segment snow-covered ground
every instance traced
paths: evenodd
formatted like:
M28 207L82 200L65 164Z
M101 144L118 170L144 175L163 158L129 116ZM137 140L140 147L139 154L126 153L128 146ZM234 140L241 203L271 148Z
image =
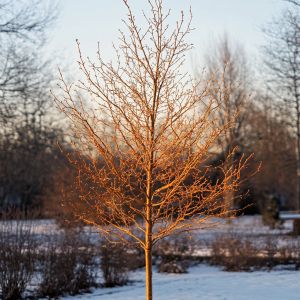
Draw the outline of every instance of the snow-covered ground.
M233 233L240 233L244 235L271 235L286 234L293 230L293 225L291 220L286 221L276 229L270 229L270 227L263 224L261 215L255 215L253 216L245 216L237 217L229 221L225 219L212 228L201 230L198 233L202 235L206 233L217 233L221 234L230 232Z
M188 274L161 274L154 272L153 280L155 300L236 300L300 300L300 272L281 269L272 271L238 272L227 272L223 271L219 268L203 264L189 268ZM294 239L286 235L292 228L292 223L287 221L278 229L271 230L262 224L261 216L244 216L233 220L229 222L226 221L214 228L201 230L196 233L196 239L207 241L229 233L239 234L257 239L268 236L279 243L284 237L288 239ZM132 273L131 279L134 280L132 284L124 287L96 289L92 293L74 297L66 297L62 300L82 299L80 300L141 300L145 298L144 270L139 270ZM195 250L201 254L207 249Z
M278 228L272 229L268 226L263 224L261 215L254 215L250 216L242 216L231 219L233 220L221 219L215 219L215 221L209 222L207 228L204 223L202 228L196 231L191 232L197 232L201 238L207 234L211 235L229 233L227 232L234 233L245 235L249 235L253 236L258 235L284 235L291 232L293 229L293 220L288 220L284 221ZM38 233L43 233L51 231L56 231L58 228L53 220L40 220L35 222L34 227L34 231ZM96 232L96 229L92 230L92 231Z
M250 300L300 300L300 272L288 270L283 266L277 270L267 271L243 272L226 272L216 267L200 264L189 269L189 273L185 274L161 274L154 272L153 280L155 300ZM280 228L272 230L262 224L261 216L242 216L231 221L221 220L217 227L204 229L197 231L193 231L193 236L196 242L196 249L194 249L194 255L199 256L210 256L210 242L231 233L237 237L246 237L258 243L262 240L266 239L270 239L277 245L299 241L300 238L296 238L288 234L292 229L292 221L286 221ZM64 300L140 300L145 299L145 293L144 270L138 270L131 273L132 284L123 287L94 289L92 293L75 296L67 296L60 299ZM30 223L33 231L40 241L47 241L52 235L61 234L62 231L57 226L53 220L35 220ZM95 229L87 228L87 233L92 234L92 240L99 241L99 235ZM4 225L0 223L0 227Z
M271 229L263 224L262 219L260 215L256 215L254 216L245 216L237 217L229 221L225 219L218 219L217 218L215 222L211 222L216 226L209 226L206 229L204 223L204 228L197 231L196 235L198 235L200 239L205 239L216 235L229 233L242 234L243 236L268 235L284 235L292 231L292 221L290 220L285 221L279 228L275 229ZM49 219L42 220L22 221L23 223L28 225L35 234L40 235L50 235L59 233L62 230L56 225L55 220ZM92 232L97 233L97 228L86 228L88 232ZM10 221L12 228L16 222L14 221ZM0 229L4 223L0 221Z
M222 271L218 268L204 265L199 265L191 268L187 274L162 274L154 273L154 300L161 300L254 300L300 300L300 272L282 270L267 272L226 272ZM73 297L64 297L63 300L75 300L79 299L84 300L145 300L145 293L144 274L142 269L133 273L132 279L136 281L133 284L125 287L96 289L92 293Z

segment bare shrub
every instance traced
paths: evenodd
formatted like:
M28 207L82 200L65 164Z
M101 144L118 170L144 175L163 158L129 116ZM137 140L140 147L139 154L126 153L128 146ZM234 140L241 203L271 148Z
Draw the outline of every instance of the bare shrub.
M69 285L69 281L73 276L73 272L75 265L74 257L69 255L68 251L61 253L54 244L50 244L45 251L42 256L44 261L42 265L41 272L42 281L41 282L38 291L38 295L43 297L47 297L54 298L64 294L68 288L65 288Z
M295 270L299 270L300 266L300 241L297 239L291 239L293 240L288 239L284 245L280 247L278 247L277 253L278 259L280 264L290 265L294 265L295 269Z
M159 272L168 273L187 273L189 264L189 260L193 254L194 248L194 242L193 238L189 235L173 235L168 239L161 241L158 246L154 253L159 257L158 270Z
M289 255L290 249L289 245L286 250L285 255L281 256L283 253L284 255L283 251L279 251L282 249L278 246L278 241L271 236L269 236L264 240L263 247L260 251L261 255L261 261L260 266L262 267L266 267L270 270L279 263L281 262L286 263L286 259Z
M0 224L0 280L1 298L7 300L21 299L24 292L33 275L34 271L36 250L36 245L32 231L32 224L30 221L23 219L23 214L19 213L14 213L14 219L10 220L3 215Z
M300 268L300 241L298 240L294 243L293 244L293 252L292 250L293 261L295 264L295 270L299 270Z
M281 236L279 241L276 237L272 236L248 237L244 237L233 234L229 234L224 237L220 237L212 241L211 248L212 249L210 262L215 265L223 266L225 271L249 271L262 269L265 270L270 270L279 265L290 266L289 268L293 267L298 271L300 264L300 242L299 240Z
M246 239L236 235L230 235L226 237L219 237L212 242L212 258L211 263L218 265L222 265L226 271L251 271L253 266L257 265L257 254L258 250L254 243L248 239Z
M68 294L74 295L84 291L88 291L92 287L96 285L94 269L95 257L93 247L86 241L84 241L81 234L73 230L71 231L66 231L60 241L51 241L43 254L43 263L41 269L42 280L39 287L38 294L39 296L55 298L61 295Z
M101 269L105 287L110 287L126 285L129 280L129 274L130 264L128 264L128 257L131 257L128 246L124 244L120 243L110 243L104 239L100 248L100 267Z
M144 252L141 248L132 246L130 246L128 250L128 255L127 259L128 263L128 267L130 271L133 271L137 269L145 267L145 256Z
M178 274L187 273L188 268L188 264L187 261L183 261L175 259L170 259L170 257L164 257L161 261L158 266L158 272L163 273L176 273Z

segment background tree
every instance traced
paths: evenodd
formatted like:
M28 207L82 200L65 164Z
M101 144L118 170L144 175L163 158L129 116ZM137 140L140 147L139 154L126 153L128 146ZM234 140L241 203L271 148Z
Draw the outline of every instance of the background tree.
M206 56L206 64L208 71L208 76L213 84L211 86L210 93L215 102L219 104L218 117L221 126L225 126L235 117L235 123L217 140L223 152L225 159L233 150L235 154L231 156L231 161L228 161L228 169L232 166L234 160L240 155L246 151L244 147L245 130L244 129L247 123L247 114L251 99L250 94L250 77L249 66L247 62L245 54L241 46L237 46L231 43L227 35L224 35L210 50ZM235 195L231 192L227 191L223 197L229 208L234 209L237 205Z
M295 175L296 171L295 140L295 136L286 123L286 115L282 109L278 107L275 100L269 95L257 91L251 104L248 108L247 125L244 131L244 147L249 151L255 153L255 161L262 162L260 172L248 181L251 197L256 207L256 212L262 212L265 206L264 199L267 196L278 200L278 204L281 208L286 209L294 207L295 191L292 187L296 185L296 179Z
M227 207L222 200L222 196L226 190L236 190L240 173L246 162L240 162L225 170L220 164L213 169L208 166L211 148L215 146L217 141L234 122L234 117L221 125L218 121L219 113L219 106L209 92L210 82L196 82L182 70L186 53L192 47L184 40L191 30L190 20L185 24L183 13L172 30L168 22L169 13L164 13L161 0L149 1L151 12L149 16L145 15L146 27L140 28L127 1L124 1L128 12L125 24L127 33L120 31L120 45L115 47L116 59L111 62L104 62L99 48L96 63L84 58L79 48L79 65L84 77L82 81L70 85L61 77L62 96L55 96L56 103L71 121L74 131L74 145L79 153L75 155L69 154L69 160L78 170L76 186L81 202L70 201L76 216L85 222L97 226L100 232L112 240L130 238L145 251L146 270L146 299L152 299L152 249L157 242L170 234L183 232L208 225L208 219L227 215ZM81 153L82 159L77 158Z
M42 50L45 43L47 30L56 17L56 10L53 2L29 1L4 1L0 2L0 175L0 204L5 202L26 205L41 196L41 191L45 183L47 174L45 170L49 164L50 150L55 142L58 130L52 126L50 119L51 102L49 95L50 84L52 80L50 62L44 59Z
M300 2L297 0L285 0L285 1L290 3L296 6L300 6Z
M54 7L47 7L38 1L3 1L0 1L0 45L1 49L0 64L0 70L1 74L0 81L0 111L1 121L6 123L18 116L21 112L31 114L43 104L36 99L42 100L41 94L49 80L45 73L45 63L41 58L41 48L45 42L46 36L46 30L55 18L55 12ZM34 100L30 99L35 96ZM34 105L34 108L29 107Z
M296 154L297 168L295 175L297 177L296 186L295 209L300 210L300 67L300 15L297 6L286 9L282 14L282 16L273 22L265 31L268 41L264 53L265 62L270 74L270 87L277 99L277 105L283 107L283 112L288 111L287 120L291 126L296 138L296 145L295 150Z

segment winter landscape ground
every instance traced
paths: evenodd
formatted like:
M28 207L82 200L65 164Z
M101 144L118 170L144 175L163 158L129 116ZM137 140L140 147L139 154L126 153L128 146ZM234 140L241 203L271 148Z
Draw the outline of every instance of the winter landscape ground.
M300 288L299 284L300 278L300 272L290 271L283 269L269 272L265 271L253 272L225 272L216 267L212 267L203 264L190 268L188 274L162 274L154 273L154 299L159 300L165 300L169 299L178 300L250 300L254 299L259 300L299 300ZM128 286L116 288L96 289L92 293L73 297L66 297L61 299L68 300L74 299L111 300L141 300L145 299L144 272L141 270L133 273L133 278L135 282Z
M268 299L277 300L294 300L299 299L300 289L299 253L300 238L291 234L292 228L292 221L288 220L272 229L263 224L261 215L255 216L241 216L230 221L222 219L217 220L218 226L195 231L186 236L172 236L161 244L153 253L153 285L154 299L159 300L169 299L180 300L264 300ZM101 262L107 259L109 268L124 268L124 261L119 264L111 260L114 255L112 245L108 244L108 255L104 260L99 251L104 241L94 227L82 227L80 231L71 236L72 242L68 244L60 244L60 240L71 235L70 229L60 227L53 219L44 220L12 221L0 222L0 228L2 233L9 232L8 236L3 235L4 240L8 241L13 232L19 232L23 236L20 231L15 231L19 226L22 230L29 229L38 243L34 244L38 252L33 252L41 259L35 265L35 270L27 286L24 294L25 298L34 296L34 299L47 299L37 293L48 275L45 296L50 297L53 290L61 288L64 280L61 276L72 276L72 272L81 265L82 261L78 255L87 254L84 258L91 257L92 267L96 284L80 288L76 292L60 291L53 299L72 300L70 299L113 300L145 299L145 270L142 263L139 267L139 262L143 261L141 252L119 249L117 253L125 259L125 268L129 269L129 282L123 286L105 287L106 282ZM171 270L160 272L163 261L166 267L169 257L180 268L186 264L187 268L182 274L174 274ZM78 244L80 240L79 233L89 240L89 244ZM67 260L72 266L72 259L75 259L74 270L69 272L70 265L64 265ZM66 282L70 284L74 279L68 277ZM48 255L42 256L45 249ZM59 247L54 249L55 241ZM95 249L88 253L87 249ZM49 242L52 247L47 246Z
M222 267L211 266L205 263L192 263L186 274L174 274L158 273L156 269L154 271L154 299L161 300L169 299L180 300L249 300L251 299L262 300L270 299L275 300L294 300L299 299L300 289L300 272L293 270L290 266L282 265L277 266L270 271L266 269L262 271L240 272L227 272L222 270ZM213 229L200 230L194 234L198 241L194 249L194 256L210 255L211 250L208 241L229 234L241 234L241 236L247 236L258 243L264 238L270 238L279 244L294 242L299 239L289 236L288 232L291 230L292 222L286 221L280 228L271 230L266 226L262 226L261 216L245 216L234 219L231 223L226 222ZM131 281L129 285L121 287L107 288L100 288L94 289L90 292L75 296L67 296L60 298L64 300L78 299L107 300L140 300L144 299L145 288L144 273L144 269L142 268L135 271L131 272L130 277ZM47 232L57 232L56 224L51 221L37 221L34 227L37 234L47 234Z

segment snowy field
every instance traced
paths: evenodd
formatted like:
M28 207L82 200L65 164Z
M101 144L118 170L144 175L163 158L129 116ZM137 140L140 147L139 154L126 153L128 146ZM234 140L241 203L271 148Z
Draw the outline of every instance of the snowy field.
M267 272L223 272L218 268L204 265L201 265L190 268L188 274L162 274L154 273L154 300L161 300L255 300L300 300L300 272L282 270ZM96 289L92 293L79 296L61 298L65 300L79 299L84 300L145 300L145 293L144 274L142 270L133 273L132 279L135 281L129 286L116 288Z
M292 221L290 220L285 221L279 228L275 229L271 229L267 226L262 223L262 219L260 215L256 215L252 216L245 216L237 217L233 219L229 222L228 220L222 220L218 219L215 223L217 224L209 228L199 230L198 233L201 238L207 235L222 234L230 232L233 233L240 233L244 235L281 235L286 234L292 230ZM31 225L33 231L37 234L44 234L48 235L55 234L60 231L54 220L47 219L45 220L35 220L27 222ZM1 221L0 224L1 227Z
M221 270L221 268L209 266L205 264L200 264L189 268L188 274L172 274L158 273L154 270L153 279L154 300L253 300L300 300L300 271L296 271L288 270L287 266L277 266L273 271L235 272L226 272ZM263 239L271 239L276 245L298 241L300 237L296 238L288 234L292 229L292 221L287 221L279 228L271 230L269 227L263 225L260 216L243 216L235 219L230 222L226 221L221 222L217 227L192 232L196 241L196 248L193 255L198 256L210 255L210 242L215 239L226 236L228 234L235 234L242 237L247 237L258 243ZM95 289L90 293L74 296L68 296L60 298L62 300L70 300L74 299L89 300L145 300L145 293L144 270L140 269L130 274L131 284L123 287L109 288L101 288ZM53 235L60 235L62 231L57 226L53 220L35 220L30 222L33 232L39 238L40 242L46 241ZM95 229L87 228L87 232L92 235L92 240L99 241L99 235Z
M221 270L221 268L201 264L190 268L188 274L160 274L155 271L153 279L154 300L252 300L300 300L300 272L287 270L283 267L270 272L266 271L244 272L226 272ZM241 234L244 236L252 236L255 240L261 236L269 236L279 242L292 228L292 223L287 221L278 229L271 230L267 226L263 226L260 216L246 216L234 219L231 223L226 222L212 229L201 230L195 235L200 239L209 240L214 237L228 233L228 232ZM78 299L85 300L89 299L94 300L145 300L145 294L144 271L140 270L132 273L132 284L124 287L95 289L92 293L79 296L61 298L65 300Z

